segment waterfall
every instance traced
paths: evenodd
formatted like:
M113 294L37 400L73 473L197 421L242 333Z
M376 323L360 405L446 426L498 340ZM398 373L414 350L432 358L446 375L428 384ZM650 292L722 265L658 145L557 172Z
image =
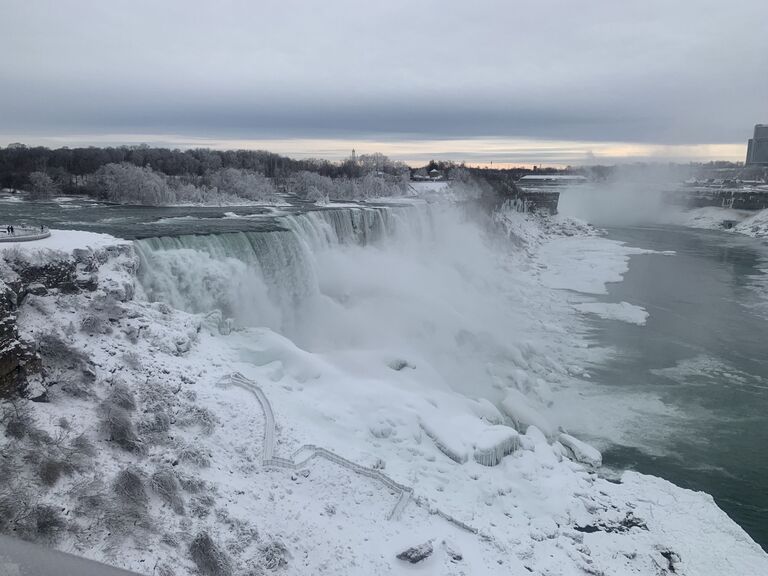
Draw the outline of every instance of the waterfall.
M217 309L240 325L262 325L289 334L295 333L301 316L320 296L317 273L317 256L323 251L345 245L368 246L397 238L424 239L431 233L431 210L426 205L337 208L310 211L280 218L277 230L267 231L157 237L135 241L141 263L139 277L147 297L154 301L163 301L176 308L195 313L205 313Z
M279 217L273 230L150 238L135 241L141 262L139 277L146 297L192 313L207 313L218 309L238 327L265 327L282 335L302 349L339 358L377 358L369 361L382 366L418 367L419 375L439 387L447 385L493 399L512 381L525 390L538 386L520 375L533 367L539 375L549 372L549 347L563 348L560 339L574 340L574 334L552 334L540 321L541 306L551 315L555 304L539 295L524 253L503 237L493 236L488 221L453 203L414 203L410 205L330 208Z

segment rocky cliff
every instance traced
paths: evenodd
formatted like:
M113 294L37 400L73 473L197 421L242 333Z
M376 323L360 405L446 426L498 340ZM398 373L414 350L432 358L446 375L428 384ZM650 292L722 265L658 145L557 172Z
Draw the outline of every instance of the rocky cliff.
M17 311L27 297L51 294L71 294L83 291L93 292L98 286L98 267L113 257L120 255L135 258L130 245L118 245L95 250L77 248L71 254L49 251L44 254L10 250L0 254L0 397L28 394L27 383L30 375L39 371L41 367L40 357L37 352L38 343L20 337L17 325ZM131 299L133 295L133 283L122 283L108 286L108 291L119 300Z

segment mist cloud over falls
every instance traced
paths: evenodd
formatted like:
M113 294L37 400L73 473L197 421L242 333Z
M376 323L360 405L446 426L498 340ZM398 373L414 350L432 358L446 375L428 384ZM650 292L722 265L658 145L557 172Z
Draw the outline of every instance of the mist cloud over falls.
M565 304L535 297L534 279L525 273L520 261L524 256L507 241L492 241L485 226L472 221L457 206L419 205L401 208L335 209L308 213L286 219L287 232L185 237L166 241L144 240L138 242L143 262L142 281L148 296L194 312L208 312L217 307L243 326L266 326L287 337L305 350L346 360L363 353L366 362L395 363L416 367L418 374L439 388L450 388L469 395L498 399L508 385L527 390L540 384L534 374L560 376L569 353L562 346L574 351L572 336L542 327L541 314L564 315Z

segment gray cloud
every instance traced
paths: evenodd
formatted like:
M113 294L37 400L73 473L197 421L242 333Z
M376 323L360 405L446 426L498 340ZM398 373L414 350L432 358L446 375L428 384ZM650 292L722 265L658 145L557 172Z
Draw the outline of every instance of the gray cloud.
M357 138L428 138L499 137L679 144L742 142L757 121L768 121L768 4L762 0L735 0L727 3L695 0L633 2L550 0L450 2L392 0L374 5L357 1L180 1L115 3L101 1L5 0L0 7L0 51L0 132L29 134L170 133L199 136L242 138L310 137Z

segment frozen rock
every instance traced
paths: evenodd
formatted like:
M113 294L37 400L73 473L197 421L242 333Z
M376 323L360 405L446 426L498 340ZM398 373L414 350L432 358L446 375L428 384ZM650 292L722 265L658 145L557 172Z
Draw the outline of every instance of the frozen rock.
M229 335L232 331L234 326L234 322L232 318L224 318L219 324L219 333L222 335Z
M463 560L463 555L458 547L455 543L447 539L442 541L442 545L451 562L455 563L459 562Z
M486 399L485 398L481 398L471 402L470 406L472 410L478 417L483 419L492 424L501 424L504 420L503 416L496 406Z
M509 389L501 404L502 409L513 421L518 431L525 433L529 426L535 426L544 433L547 438L554 438L556 435L556 431L549 421L536 410L530 406L528 399L520 391L513 389Z
M586 443L570 435L564 433L559 435L559 440L562 445L566 447L576 460L594 467L598 467L602 465L602 458L601 454L598 450Z
M400 371L406 368L415 369L415 366L411 364L407 361L403 359L393 359L387 363L390 368L396 371Z
M448 422L443 422L436 419L426 419L422 418L420 422L421 427L425 432L433 441L439 450L451 459L458 463L462 464L468 460L468 450L466 445L459 436L455 426Z
M525 434L519 437L520 443L520 447L525 450L535 451L537 446L545 446L548 444L546 436L537 427L532 425L533 426L529 426Z
M192 341L188 337L184 336L179 336L175 341L175 346L177 354L185 354L191 349L192 345Z
M474 457L475 461L486 466L494 466L498 464L504 456L511 453L519 447L519 435L517 431L507 426L497 425L485 429L480 435L475 444Z
M37 296L44 296L48 293L47 287L40 283L33 283L28 285L26 289L26 294L31 294Z
M409 548L397 555L398 559L415 564L429 557L433 552L433 546L431 541L426 542L417 546Z

